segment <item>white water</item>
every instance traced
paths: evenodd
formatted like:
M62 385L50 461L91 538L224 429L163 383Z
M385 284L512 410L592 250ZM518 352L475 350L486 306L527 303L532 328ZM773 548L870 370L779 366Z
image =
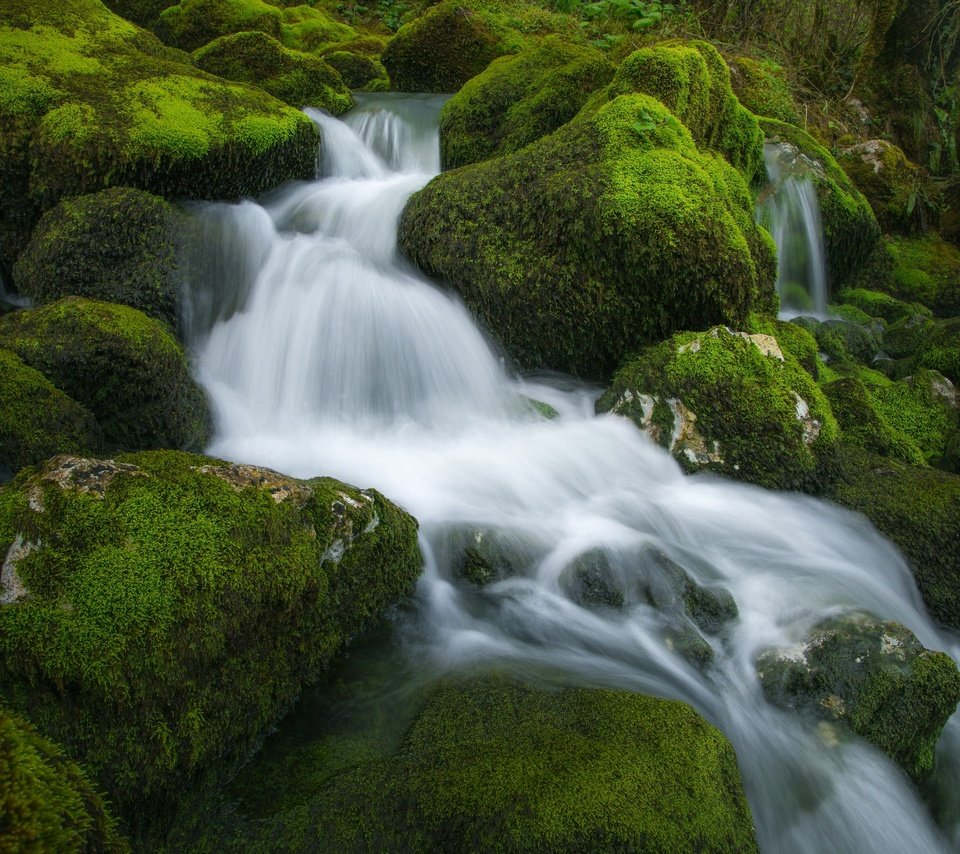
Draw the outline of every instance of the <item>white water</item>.
M305 476L327 474L382 491L418 517L427 565L419 586L409 653L439 671L490 661L534 671L562 671L570 680L686 699L726 732L736 748L762 848L767 852L934 852L951 846L897 767L852 735L835 743L819 729L764 703L752 664L759 650L797 643L809 626L826 616L861 609L909 625L927 647L960 649L929 622L902 558L862 518L798 495L779 494L716 479L683 476L673 460L622 418L592 416L595 390L521 381L508 376L461 304L409 270L396 254L396 219L409 193L426 183L439 166L435 118L440 98L372 98L342 122L316 114L325 139L324 180L288 187L260 205L206 205L198 211L207 248L202 286L195 284L190 317L202 378L216 406L217 432L209 453ZM717 657L706 673L693 668L663 640L679 617L654 610L641 591L664 573L655 553L666 554L703 585L727 588L739 603L740 619L721 636L706 636ZM478 589L451 576L452 543L463 529L497 535L527 555L525 574ZM599 548L626 600L621 611L584 608L570 596L570 562ZM521 395L549 402L561 413L555 421L541 419ZM942 744L946 761L959 758L956 718ZM959 791L956 772L939 780L948 793Z
M815 166L792 146L769 142L763 150L770 184L764 206L778 250L778 272L776 288L781 300L781 317L788 318L802 314L825 318L827 310L827 276L818 198L811 176Z

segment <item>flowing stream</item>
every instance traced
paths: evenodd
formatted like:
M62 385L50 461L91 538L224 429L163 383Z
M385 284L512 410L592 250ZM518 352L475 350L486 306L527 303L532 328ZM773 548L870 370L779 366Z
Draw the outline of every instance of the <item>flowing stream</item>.
M442 97L368 96L342 121L314 112L324 140L321 180L283 188L257 203L197 206L204 256L198 264L186 319L201 378L215 406L216 437L208 452L306 477L325 473L361 486L374 486L418 517L426 565L408 621L406 653L437 673L490 663L526 671L551 670L578 684L617 687L687 700L728 735L736 749L763 851L934 852L956 846L955 816L936 823L900 770L870 745L774 708L763 700L752 662L765 647L795 645L810 626L827 616L862 610L908 625L926 646L960 654L956 640L932 626L901 556L860 517L800 495L776 493L708 477L690 477L625 419L592 414L597 390L561 380L526 380L511 376L461 303L413 271L396 252L396 221L408 196L439 171L437 116ZM713 663L701 671L676 650L677 615L650 606L642 591L659 584L666 557L701 585L730 591L740 616L722 632L697 639L713 648ZM485 540L507 554L522 556L522 572L479 588L455 576L463 543ZM599 562L624 601L621 608L589 607L578 594L576 566ZM943 736L937 784L948 800L960 793L958 724L956 716ZM552 420L542 417L528 399L546 402L560 414Z

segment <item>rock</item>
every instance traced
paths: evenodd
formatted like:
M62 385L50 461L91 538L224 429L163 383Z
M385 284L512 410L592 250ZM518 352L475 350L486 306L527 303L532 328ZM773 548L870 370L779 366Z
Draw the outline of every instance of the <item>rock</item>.
M960 701L960 672L947 654L926 650L909 630L896 623L879 621L863 615L819 624L805 638L800 652L771 650L760 656L756 668L767 699L778 705L800 709L842 723L889 755L917 782L928 776L934 765L934 749L942 729Z
M78 296L131 306L176 328L178 293L181 277L178 260L184 220L174 207L162 199L132 188L112 188L99 193L65 199L45 213L34 231L30 242L16 262L14 276L20 292L39 306L67 296Z
M891 266L890 277L882 281L883 288L904 300L921 303L940 317L950 317L960 315L960 248L944 241L935 231L914 238L904 237L891 238L883 244Z
M797 488L818 474L819 457L832 446L837 436L837 426L823 393L790 353L772 349L767 335L753 336L717 327L705 333L680 333L626 361L596 406L598 412L610 412L630 418L655 441L669 449L688 470L706 469L773 488Z
M520 150L528 144L556 130L575 116L592 92L611 81L615 69L602 53L592 48L569 44L556 37L551 37L518 54L495 59L486 69L468 81L445 105L440 116L441 158L445 169L454 168Z
M929 342L935 325L933 320L926 311L911 314L891 324L886 330L883 336L883 348L892 358L901 358L913 356L923 349Z
M191 377L183 350L164 325L129 307L78 298L66 298L42 307L18 312L0 318L0 346L11 351L95 416L108 445L127 449L173 447L199 450L206 441L209 417L203 393Z
M343 50L323 54L324 61L339 74L345 85L351 89L361 89L377 81L384 81L389 85L387 73L381 62L376 58L358 52Z
M83 771L60 747L42 737L29 723L0 706L0 814L5 818L0 824L0 849L13 852L42 851L80 851L126 854L131 848L117 831L116 822L109 813L102 797Z
M38 463L57 453L75 453L96 450L102 445L102 435L92 414L58 389L38 371L26 365L12 352L0 349L0 465L7 466L12 474L25 466Z
M699 152L689 131L662 104L648 95L621 96L601 107L592 118L574 121L518 152L442 174L410 199L401 217L400 247L421 269L455 289L509 353L527 368L554 368L587 377L605 377L629 353L680 328L702 328L718 323L739 325L751 310L773 304L774 259L768 237L753 221L753 202L742 175L720 157Z
M459 577L479 586L485 585L511 577L527 575L539 552L536 546L522 532L509 530L466 526L449 530L438 542L438 548L442 549L455 577Z
M731 86L739 101L753 114L778 120L789 124L802 125L798 107L789 87L784 69L769 59L758 60L747 57L739 56L729 59Z
M841 319L828 319L810 326L821 350L829 357L831 363L845 363L853 361L869 365L880 352L887 339L872 328L872 324L863 324Z
M235 81L255 84L277 98L297 108L308 106L322 109L334 115L340 115L355 105L349 90L336 70L320 57L286 48L276 38L260 32L242 32L218 38L193 53L198 67L207 72Z
M102 460L57 457L20 483L0 509L0 531L13 531L33 547L15 566L23 591L12 603L0 605L0 653L5 661L0 689L12 708L36 721L46 735L62 743L94 775L133 831L162 826L184 789L200 775L223 773L250 753L260 737L349 638L410 589L421 568L414 520L374 491L362 491L327 478L299 482L275 472L167 450Z
M838 298L844 305L858 308L870 318L882 318L887 324L891 324L918 312L918 305L905 302L884 292L865 288L848 288L840 292Z

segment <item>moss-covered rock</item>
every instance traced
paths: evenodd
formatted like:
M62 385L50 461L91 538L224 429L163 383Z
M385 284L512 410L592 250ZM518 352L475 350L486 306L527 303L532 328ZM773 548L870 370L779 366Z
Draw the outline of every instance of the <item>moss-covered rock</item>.
M721 157L698 151L689 131L658 100L644 94L617 97L590 117L576 120L519 152L440 175L408 201L400 222L400 246L422 269L458 290L494 336L526 367L549 367L591 377L605 377L629 351L681 328L704 328L720 322L739 326L753 308L772 307L775 266L770 236L754 223L752 199L742 175Z
M102 798L78 765L67 757L63 750L40 735L26 721L0 707L0 849L10 852L107 852L111 854L123 854L131 849L119 834Z
M170 447L200 450L206 442L209 418L203 393L190 376L183 349L163 324L130 307L77 298L67 298L40 308L17 312L0 319L0 345L16 353L26 364L42 373L58 388L94 414L107 444L115 448L137 449Z
M352 96L338 73L320 57L286 48L272 36L259 32L243 32L221 37L194 52L196 65L203 70L231 80L255 84L277 98L295 107L311 106L323 109L334 115L340 115L355 105Z
M0 466L13 473L25 466L38 463L57 453L82 453L98 450L102 442L100 431L92 414L54 386L39 372L25 365L15 354L5 350L0 350Z
M324 61L339 74L344 84L351 89L359 89L369 86L375 82L383 81L385 86L389 86L389 80L385 69L379 59L360 52L349 50L338 50L323 54Z
M747 57L739 56L728 59L732 89L742 105L755 115L771 118L791 124L800 125L799 109L790 89L784 69L769 59L758 60Z
M114 13L146 29L151 29L158 22L160 13L171 5L171 0L104 0L104 5Z
M875 324L871 318L866 318L865 322L836 318L828 319L824 321L802 316L791 320L793 324L807 329L815 338L820 349L832 363L847 363L851 361L869 364L881 350L884 331L883 324Z
M877 279L876 286L888 291L904 300L921 303L943 318L960 315L960 248L944 241L936 233L932 232L917 238L893 238L885 242L885 248L890 264L890 276Z
M0 265L4 277L41 211L53 206L63 196L95 192L110 186L133 186L165 197L226 198L255 195L285 180L314 176L318 133L309 118L257 89L221 80L196 69L182 53L164 47L156 38L107 10L98 0L66 0L53 4L40 0L7 0L0 8Z
M934 321L926 311L921 310L900 319L889 325L883 333L883 346L888 355L896 359L901 359L915 355L926 347L930 342L935 325Z
M831 288L836 291L854 280L857 273L870 257L880 237L880 230L870 205L826 148L821 145L802 129L774 119L760 118L760 124L768 140L792 146L803 158L817 191L823 228L828 271Z
M0 511L0 530L15 534L4 573L0 625L0 690L14 709L29 716L43 733L65 745L95 775L130 826L140 829L165 815L187 782L247 755L263 732L352 635L411 587L421 567L414 520L374 491L361 491L329 479L296 480L265 470L166 450L105 460L56 457L34 474L21 477Z
M960 317L949 320L936 322L928 332L928 337L915 359L915 365L937 371L950 379L956 384L960 384Z
M443 108L440 119L441 157L445 168L454 168L516 151L562 126L576 115L592 92L609 82L615 70L609 61L596 49L566 43L558 37L552 37L518 54L496 59L481 73L469 80Z
M934 749L943 727L960 702L960 672L948 654L926 650L909 630L899 624L862 617L830 621L816 625L804 642L799 658L794 650L784 653L772 649L757 660L757 671L767 699L779 705L798 708L842 723L889 755L917 782L928 776L934 765Z
M772 488L796 488L808 485L817 474L820 455L831 448L839 432L826 398L813 380L789 352L784 354L773 337L760 334L751 336L718 327L706 333L680 333L626 361L603 396L597 401L598 412L611 412L630 418L646 433L669 450L689 470L707 469Z
M177 322L177 302L180 277L178 270L178 246L181 241L184 223L178 211L163 199L129 188L112 188L99 193L65 199L58 205L45 213L13 270L19 291L37 304L45 304L67 296L80 296L131 306L174 327Z
M891 324L918 313L917 304L908 303L881 291L860 287L845 289L838 294L838 298L843 305L857 307L869 318L880 318Z

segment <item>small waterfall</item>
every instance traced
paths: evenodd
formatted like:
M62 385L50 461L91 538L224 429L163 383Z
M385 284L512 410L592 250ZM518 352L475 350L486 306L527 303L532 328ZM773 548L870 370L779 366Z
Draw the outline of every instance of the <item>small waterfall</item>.
M211 454L305 476L325 474L379 489L417 516L426 563L413 610L399 617L408 658L429 677L480 663L555 674L578 684L621 688L686 700L724 731L735 746L762 848L765 852L943 852L950 845L899 768L854 736L830 741L810 722L767 705L752 663L764 648L795 645L818 620L856 610L905 623L927 645L960 657L960 644L930 623L908 569L895 549L861 517L799 495L774 493L725 480L685 476L672 458L620 417L592 415L596 390L572 384L524 381L509 376L462 304L411 270L396 252L396 221L406 199L438 170L437 97L377 95L341 121L313 113L326 141L322 180L288 186L258 204L202 205L194 209L206 243L205 278L191 292L200 376L214 401L217 423ZM651 605L643 589L665 582L662 558L680 566L698 585L728 590L740 613L721 635L697 634L714 658L701 670L679 654L670 639L679 618ZM516 573L480 588L462 580L456 568L465 538L485 537L514 558ZM623 601L619 608L593 608L576 594L577 571L584 561L595 561ZM957 718L940 747L947 768L960 760ZM526 400L531 397L553 405L559 417L540 419Z
M770 186L759 210L760 217L768 222L778 250L778 272L776 289L781 301L781 315L786 318L804 314L825 318L827 309L827 275L818 200L812 177L817 167L794 147L784 143L767 143L763 149Z

